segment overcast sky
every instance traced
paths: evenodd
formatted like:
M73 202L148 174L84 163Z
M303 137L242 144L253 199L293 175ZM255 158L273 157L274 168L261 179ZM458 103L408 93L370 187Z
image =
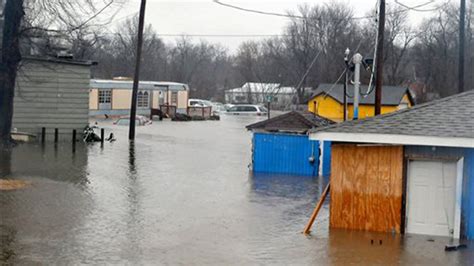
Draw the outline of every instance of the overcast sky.
M288 18L250 13L218 5L211 0L148 0L146 10L146 23L151 23L156 31L160 34L173 35L185 34L190 35L266 35L281 34L284 26L288 22ZM281 13L296 9L298 5L304 3L313 4L327 4L334 1L328 0L302 1L298 0L278 0L274 1L266 0L243 1L235 0L220 0L222 2L250 9ZM227 47L233 52L242 41L263 38L256 36L245 37L215 36L195 36L194 39L204 39L213 43L219 43ZM364 16L376 6L376 0L343 0L340 2L345 3L354 9L355 16ZM122 10L116 16L117 23L138 12L140 0L129 0ZM425 17L432 15L432 12L409 12L411 24L417 25ZM429 0L398 0L408 6L416 6L431 1ZM435 0L432 4L423 7L423 9L430 9L451 0ZM177 36L161 36L165 41L172 42ZM394 0L387 0L387 5L392 6L397 5Z

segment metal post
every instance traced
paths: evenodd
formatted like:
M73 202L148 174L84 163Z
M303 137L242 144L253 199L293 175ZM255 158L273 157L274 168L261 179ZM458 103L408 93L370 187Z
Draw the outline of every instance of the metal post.
M267 119L270 119L270 101L268 101L267 104Z
M101 128L101 132L100 130L101 134L100 132L101 136L99 137L101 137L101 141L102 145L104 142L105 132L104 128Z
M146 0L141 0L139 19L138 31L135 64L134 81L133 79L132 97L129 128L129 139L134 141L135 137L135 126L137 102L137 98L139 81L140 66L143 37L144 20L145 14Z
M54 133L54 142L57 143L58 141L59 134L58 129L59 128L55 128Z
M461 0L460 7L460 12L459 33L459 53L458 80L458 91L459 93L464 92L464 81L465 53L465 20L466 4L465 0Z
M375 101L375 108L374 115L378 115L381 114L381 102L382 96L383 74L383 58L384 38L385 16L385 0L380 0L378 31L378 35L376 55L376 78Z
M76 132L75 128L72 132L72 143L75 144L76 140Z
M41 140L42 144L43 143L45 142L46 134L46 128L44 127L42 127Z
M346 47L344 60L345 62L345 75L344 86L343 105L343 121L347 121L347 89L348 75L349 63L349 59L348 57L350 53L350 49Z
M363 56L358 53L356 54L355 54L353 58L353 62L355 66L354 75L354 93L353 120L357 120L359 117L359 106L360 86L360 66L362 61L362 57Z
M76 142L76 131L75 128L72 132L72 149L73 153L75 152Z

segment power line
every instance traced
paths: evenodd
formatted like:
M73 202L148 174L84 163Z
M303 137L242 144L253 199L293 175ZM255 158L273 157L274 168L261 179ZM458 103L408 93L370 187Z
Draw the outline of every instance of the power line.
M442 8L448 4L449 4L449 1L441 5L434 8L428 9L418 9L420 8L431 4L435 2L435 0L431 0L425 3L414 6L409 6L405 4L400 2L399 0L395 0L394 2L399 5L406 9L407 11L424 12L431 12L439 10L441 8Z
M310 19L307 17L295 15L278 13L265 11L252 9L245 8L221 2L220 0L213 0L214 3L227 7L235 9L246 12L254 13L264 15L275 16L289 18L293 18L305 20ZM351 19L357 20L362 19L376 18L374 17L376 16L364 16L360 17L352 17Z
M245 8L238 6L225 3L219 0L213 0L214 3L230 8L246 12L254 13L263 15L274 16L296 19L307 20L312 18L307 17L295 15L279 13L253 9ZM428 2L414 6L409 6L399 2L398 0L394 1L405 9L389 12L387 12L386 15L390 15L395 14L402 13L410 11L421 12L431 12L436 11L450 3L449 1L442 5L432 9L418 9L431 4L435 1L433 0L429 0ZM377 15L367 15L369 16L351 17L350 19L354 20L371 19L377 18Z

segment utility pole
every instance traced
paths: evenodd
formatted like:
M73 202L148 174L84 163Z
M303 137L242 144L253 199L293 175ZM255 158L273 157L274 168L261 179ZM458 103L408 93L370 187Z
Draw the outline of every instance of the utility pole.
M348 57L350 53L350 49L346 47L344 60L345 62L345 75L344 86L343 107L343 121L347 121L347 91L348 75L349 63L349 59Z
M461 0L460 7L460 12L459 33L459 53L458 80L458 92L460 93L464 92L464 80L465 52L465 18L466 6L466 2L465 0Z
M376 77L375 100L375 110L374 114L378 116L381 112L382 87L383 83L383 58L384 38L385 16L385 0L380 0L378 27L377 49L376 52Z
M358 120L359 116L359 108L360 88L360 67L363 58L361 54L358 53L353 56L353 62L355 66L354 75L354 93L353 114L353 120Z
M134 78L133 82L132 95L131 110L130 114L129 133L129 140L135 140L135 123L136 117L137 99L139 80L140 65L141 59L141 54L143 38L144 19L145 15L146 0L141 0L141 4L140 8L139 17L138 34L137 39L136 60Z

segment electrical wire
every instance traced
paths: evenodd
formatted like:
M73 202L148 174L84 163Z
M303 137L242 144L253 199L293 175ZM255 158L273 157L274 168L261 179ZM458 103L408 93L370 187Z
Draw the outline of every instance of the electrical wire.
M238 6L225 3L219 0L213 0L214 3L230 8L236 9L241 11L259 14L264 15L274 16L290 18L294 18L299 19L306 20L309 18L305 17L296 15L284 14L280 13L270 12L259 10L245 8ZM375 18L376 16L369 15L369 16L352 17L351 19L355 20L368 19Z
M448 2L440 6L430 9L420 9L418 8L423 7L431 4L435 2L434 0L431 0L425 3L414 6L409 6L397 0L394 0L395 3L401 6L410 11L423 12L431 12L436 11L448 4L450 3Z

